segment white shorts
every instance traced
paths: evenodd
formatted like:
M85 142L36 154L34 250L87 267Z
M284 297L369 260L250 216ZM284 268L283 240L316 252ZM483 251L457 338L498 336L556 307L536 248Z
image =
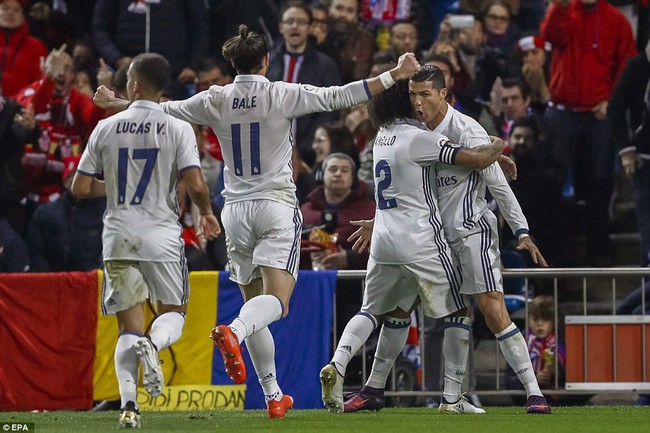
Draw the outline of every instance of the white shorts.
M461 293L468 295L497 291L503 292L500 253L498 243L497 218L489 211L479 220L477 225L481 230L459 239L450 244L452 250L456 255L462 270L463 280Z
M380 315L393 311L398 307L407 312L421 299L424 312L427 316L438 318L444 317L469 305L469 297L459 294L461 277L458 268L448 260L443 267L440 257L436 257L409 264L378 264L371 257L369 261L362 310L374 315Z
M260 266L282 269L290 273L297 279L300 253L300 241L302 226L302 215L298 208L270 200L254 200L229 203L224 206L221 216L225 231L230 273L230 279L242 285L247 285L254 279L261 277Z
M150 297L153 303L159 301L167 305L183 305L188 303L190 291L187 266L184 259L180 262L152 262L125 260L109 260L104 262L104 268L102 286L102 314L106 315L125 310L141 303Z

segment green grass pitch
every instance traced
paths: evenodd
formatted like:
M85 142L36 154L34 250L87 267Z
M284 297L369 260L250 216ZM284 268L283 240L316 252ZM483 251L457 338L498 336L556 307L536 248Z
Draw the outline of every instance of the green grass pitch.
M589 406L585 407L554 407L552 415L527 415L522 407L487 407L487 415L439 415L435 410L423 408L391 408L371 413L341 414L330 414L323 410L290 410L284 420L269 420L265 411L258 410L236 411L158 412L143 412L141 431L162 432L210 432L233 433L256 432L296 432L407 433L580 433L646 433L650 431L650 407L614 406ZM45 413L0 412L0 429L8 431L4 423L35 423L30 431L43 432L116 432L119 413L115 411L99 412L84 412L60 411Z

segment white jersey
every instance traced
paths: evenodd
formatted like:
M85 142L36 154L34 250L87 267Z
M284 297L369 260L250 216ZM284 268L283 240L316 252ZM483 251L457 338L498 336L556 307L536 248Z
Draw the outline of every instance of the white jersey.
M398 121L380 129L374 143L373 156L374 162L376 210L370 253L374 261L381 264L402 264L416 262L439 255L450 255L449 249L444 236L434 185L434 165L437 161L452 163L459 148L452 147L444 136L429 131L419 122L410 119Z
M292 178L291 158L293 141L291 134L291 119L310 113L341 109L367 101L371 95L364 80L341 87L320 88L308 85L272 82L260 75L238 75L232 84L224 86L214 86L186 100L162 103L165 112L192 123L210 126L218 137L224 160L224 188L222 194L227 202L255 199L269 199L296 206L295 187Z
M181 227L178 221L179 213L176 191L177 180L181 171L193 167L200 167L199 155L194 132L189 124L164 113L158 103L141 100L132 103L128 109L107 119L100 121L92 133L79 163L78 171L87 175L104 175L107 200L107 208L104 215L103 244L103 260L131 260L161 262L178 262L182 257L184 244L181 238Z
M528 233L528 222L498 163L496 162L479 172L465 167L440 164L436 165L436 180L437 194L446 236L450 243L459 238L482 230L477 223L486 212L490 212L485 197L487 186L497 202L504 217L515 234ZM447 136L451 142L457 143L464 148L474 148L491 142L487 132L472 118L459 112L448 104L448 110L444 118L434 131Z

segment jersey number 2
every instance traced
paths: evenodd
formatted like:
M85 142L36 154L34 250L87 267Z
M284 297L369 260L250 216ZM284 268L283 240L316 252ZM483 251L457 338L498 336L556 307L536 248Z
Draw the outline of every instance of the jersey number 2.
M132 160L145 159L144 167L133 197L130 202L131 205L140 205L149 182L155 165L159 149L155 148L141 148L137 149L132 149ZM118 204L125 204L129 159L129 148L119 148L118 165Z
M390 166L386 160L380 160L375 166L375 177L380 178L383 173L384 178L377 183L377 205L380 210L391 209L397 207L397 202L395 198L386 199L384 196L384 191L390 186L392 178Z
M261 175L260 138L260 122L254 122L249 125L250 159L251 164L250 171L250 175ZM234 170L236 176L243 176L242 139L242 124L231 124L231 131L233 150Z

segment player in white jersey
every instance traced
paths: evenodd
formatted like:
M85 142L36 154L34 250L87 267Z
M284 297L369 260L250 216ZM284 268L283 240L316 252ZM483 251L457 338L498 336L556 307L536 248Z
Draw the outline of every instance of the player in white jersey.
M170 66L162 56L155 54L143 54L135 57L127 72L127 87L130 103L128 110L100 122L91 134L73 181L72 193L81 199L107 195L107 208L103 220L103 253L104 267L102 312L106 314L116 314L120 333L116 344L115 366L123 409L119 421L121 427L140 427L140 417L137 404L138 358L143 368L143 385L153 397L161 394L164 383L157 352L169 346L181 337L189 294L188 278L179 218L176 185L179 175L187 183L190 196L200 209L199 227L202 235L211 240L220 233L220 226L212 212L208 190L200 169L199 156L194 134L190 125L164 113L158 103L170 77ZM150 297L155 302L158 316L153 322L149 334L145 336L144 301Z
M503 148L503 141L478 149L466 150L452 144L442 135L430 132L420 123L409 118L412 112L407 92L407 82L400 82L394 87L370 101L369 106L370 120L379 130L374 142L373 160L375 177L376 211L363 304L360 312L348 322L331 362L321 370L322 395L324 404L329 411L339 413L348 409L348 403L343 404L342 389L347 364L377 326L383 322L380 339L384 343L378 347L373 368L374 374L357 397L363 403L376 400L375 392L382 392L390 367L406 342L406 335L402 332L410 325L410 313L421 300L426 314L435 317L444 317L468 305L468 297L459 295L460 278L444 236L433 182L436 163L455 164L481 169L495 161Z
M363 102L394 84L395 80L408 78L420 69L413 53L403 55L395 68L376 77L351 83L341 87L319 88L307 85L271 82L264 77L269 63L268 46L264 37L241 25L239 35L227 40L221 52L239 73L234 82L225 86L214 86L184 101L163 103L164 110L171 115L193 123L208 125L214 130L220 142L225 164L223 194L225 201L222 217L227 240L231 278L239 284L246 301L233 323L215 327L211 335L222 353L228 374L237 383L245 382L246 372L239 345L245 340L266 399L269 417L281 419L293 404L291 396L284 396L277 382L274 358L274 342L267 326L287 315L289 303L297 275L302 217L299 210L292 178L291 156L292 150L291 123L294 118L310 113L346 108ZM101 106L122 110L126 104L101 87L94 100Z
M488 209L485 197L487 187L497 202L506 221L519 240L518 250L527 250L536 264L546 267L546 262L529 235L528 223L498 163L480 171L469 170L458 167L438 166L436 176L437 195L446 237L462 268L463 282L461 293L474 296L489 328L495 335L504 356L526 388L528 398L526 408L527 413L550 413L551 409L539 388L529 356L525 339L510 318L504 302L497 222L495 215ZM489 141L487 133L475 120L457 111L446 102L447 91L442 71L435 66L426 66L410 80L410 98L416 114L433 131L444 134L464 148L473 148ZM461 389L469 347L470 311L461 311L446 320L443 348L445 367L443 399L438 411L445 412L463 412L465 407L469 407L461 395Z

